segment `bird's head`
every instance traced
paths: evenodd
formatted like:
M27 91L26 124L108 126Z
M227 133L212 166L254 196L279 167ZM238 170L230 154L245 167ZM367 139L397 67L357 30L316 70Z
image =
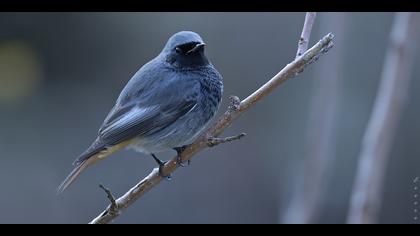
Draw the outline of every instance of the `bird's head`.
M205 47L205 44L200 36L196 33L189 31L182 31L177 33L170 37L164 48L161 53L164 57L166 62L173 66L177 68L192 68L196 67L205 66L209 64L204 51Z

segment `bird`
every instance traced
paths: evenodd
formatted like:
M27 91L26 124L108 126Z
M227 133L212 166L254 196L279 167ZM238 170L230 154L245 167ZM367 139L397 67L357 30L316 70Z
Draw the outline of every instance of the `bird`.
M94 141L73 163L75 167L63 182L59 186L56 192L61 193L70 186L86 168L120 150L126 148L152 156L159 166L159 174L165 163L154 154L174 149L177 153L179 165L184 166L179 155L187 146L193 142L206 127L218 111L222 99L223 87L223 80L222 76L206 56L205 51L206 45L200 35L191 31L181 31L172 35L168 40L160 53L154 58L142 66L131 78L122 90L113 107L107 115L99 129L97 137Z

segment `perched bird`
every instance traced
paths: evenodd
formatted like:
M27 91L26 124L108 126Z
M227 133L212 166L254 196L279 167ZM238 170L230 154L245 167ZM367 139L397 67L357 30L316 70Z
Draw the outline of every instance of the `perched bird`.
M74 161L75 168L58 188L58 194L63 191L89 166L123 148L128 147L136 151L152 155L160 168L165 164L156 157L155 153L173 149L178 153L178 163L182 165L179 153L198 136L218 110L222 95L223 88L222 77L205 55L205 44L199 34L189 31L181 31L170 37L160 54L140 68L129 81L120 94L114 106L105 119L98 132L98 136L91 146Z

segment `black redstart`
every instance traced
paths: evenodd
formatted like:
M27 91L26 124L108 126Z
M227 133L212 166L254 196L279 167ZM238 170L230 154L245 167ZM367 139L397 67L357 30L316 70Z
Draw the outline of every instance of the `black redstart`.
M155 153L172 149L176 150L178 154L200 134L218 110L223 90L222 77L212 64L208 60L204 52L205 44L199 35L190 31L183 31L175 34L170 38L159 55L141 67L129 81L120 94L114 106L105 119L99 130L98 136L91 146L76 159L74 169L58 188L59 193L63 191L89 166L117 151L125 147L131 148L142 153L151 154L160 168L165 164L156 157ZM179 158L179 164L182 164Z

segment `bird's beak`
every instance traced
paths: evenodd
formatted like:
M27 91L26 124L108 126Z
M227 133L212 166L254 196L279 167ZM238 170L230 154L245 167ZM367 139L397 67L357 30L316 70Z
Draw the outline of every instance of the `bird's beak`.
M200 44L196 44L194 48L186 52L188 53L185 54L191 54L189 53L195 52L199 50L205 46L207 44L203 43L198 43Z

